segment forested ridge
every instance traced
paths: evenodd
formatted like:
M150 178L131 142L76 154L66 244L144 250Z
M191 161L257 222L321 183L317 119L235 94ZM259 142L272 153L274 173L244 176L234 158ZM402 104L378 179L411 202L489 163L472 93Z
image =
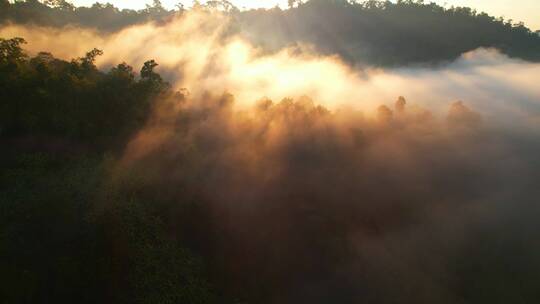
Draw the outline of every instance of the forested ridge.
M337 54L349 62L362 64L392 66L419 63L435 63L453 60L463 53L482 47L498 49L511 56L534 61L540 60L540 36L520 22L498 18L464 7L443 7L427 1L417 0L383 1L312 0L308 1L291 1L289 9L263 9L242 11L225 1L210 1L196 4L194 9L222 10L234 19L231 34L238 33L256 45L268 51L276 51L284 47L305 43L313 45L319 53L331 55ZM116 31L131 25L150 21L165 22L187 11L181 4L174 10L166 10L158 0L145 9L137 11L128 9L120 10L109 4L95 4L90 7L76 7L65 1L14 1L1 0L0 20L4 23L31 24L60 27L70 24L107 31Z
M200 259L166 233L165 225L156 214L160 207L144 201L142 184L134 177L122 178L120 182L113 182L111 175L112 166L129 139L146 123L153 101L159 98L182 98L153 70L157 64L152 60L146 62L138 74L124 62L106 72L97 69L93 62L103 52L94 48L81 58L65 61L57 59L48 53L40 53L30 59L23 50L24 38L0 39L0 135L1 149L0 199L1 287L2 303L47 303L51 301L63 303L75 302L84 303L108 302L114 303L211 303L213 297Z
M443 97L450 103L442 113L434 113L401 96L377 107L372 116L352 108L326 108L307 96L255 99L239 108L233 94L201 87L198 95L172 85L159 67L160 58L143 58L141 67L120 62L98 67L96 61L113 50L89 49L81 58L61 59L48 52L28 54L24 37L0 37L0 303L187 303L276 304L431 303L454 304L536 303L540 298L539 188L540 168L534 83L515 76L511 85L525 94L500 93L505 112L497 114L494 99L492 117L476 110L469 100L455 101L455 95ZM374 66L397 66L447 62L477 47L495 47L510 56L538 62L540 38L524 26L464 8L446 8L417 1L382 2L376 1L313 0L305 2L291 0L289 9L239 11L224 0L196 5L195 10L221 10L233 18L228 34L236 34L271 53L285 47L312 44L319 54L340 55L347 63ZM103 34L150 21L163 24L185 13L185 8L165 10L158 1L141 11L119 10L111 5L96 4L89 8L76 7L65 1L0 1L0 24L95 28ZM502 83L500 74L489 74L487 62L479 73L487 77L469 85L478 96ZM534 76L537 65L486 52L511 67ZM499 125L496 119L518 113L525 119ZM464 82L457 67L448 71L453 80Z
M505 303L519 294L521 299L537 299L537 267L539 244L527 243L536 226L537 209L533 203L536 196L534 153L522 152L519 159L531 165L527 168L492 166L510 157L495 146L500 143L481 131L481 116L459 101L451 105L448 115L449 133L440 128L429 112L410 109L402 96L392 109L381 105L375 121L367 120L358 112L330 112L307 97L275 103L265 98L257 103L249 116L233 112L234 96L213 91L193 105L186 91L175 92L154 70L158 63L149 59L137 74L128 64L120 64L107 71L99 71L93 63L103 52L91 49L85 56L66 62L44 52L30 58L23 50L24 38L0 39L0 164L2 168L0 175L0 293L4 303L351 303L367 300L391 303L412 298L415 302L468 303ZM430 208L463 208L480 199L490 202L493 187L512 191L513 210L505 220L524 232L516 236L502 224L491 230L469 227L467 239L446 250L448 235L441 231L442 238L425 238L413 228ZM382 141L409 151L418 165L412 169L377 151ZM509 176L515 173L516 184L501 183L499 169ZM401 235L403 229L420 235L411 241ZM457 220L444 226L451 232L462 224ZM523 206L529 206L526 217L521 212Z

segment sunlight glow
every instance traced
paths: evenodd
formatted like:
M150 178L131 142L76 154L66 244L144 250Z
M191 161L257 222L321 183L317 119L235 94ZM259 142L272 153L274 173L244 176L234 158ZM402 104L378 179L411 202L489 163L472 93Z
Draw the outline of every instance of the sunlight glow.
M479 11L484 11L496 17L503 17L506 19L512 19L516 22L522 21L529 27L534 30L540 30L540 20L538 12L540 12L540 1L536 0L431 0L425 2L434 2L445 7L456 6L463 6L470 7ZM230 0L233 4L242 9L265 8L271 8L277 6L283 8L287 8L287 0ZM142 9L148 4L152 3L152 0L99 0L98 2L109 2L120 8ZM189 7L194 2L191 0L160 0L166 8L174 8L176 4L181 3ZM95 0L73 0L74 5L89 6L96 2Z

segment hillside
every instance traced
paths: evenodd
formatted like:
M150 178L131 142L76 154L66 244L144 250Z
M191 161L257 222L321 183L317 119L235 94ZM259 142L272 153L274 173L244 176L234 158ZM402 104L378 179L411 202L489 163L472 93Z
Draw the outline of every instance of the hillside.
M291 8L286 10L278 9L240 11L226 1L211 1L204 5L199 5L193 9L221 10L230 15L233 20L229 34L239 34L267 51L275 51L285 47L307 44L313 46L319 53L331 55L337 54L350 63L389 66L396 66L421 63L435 63L453 60L463 53L478 48L496 48L511 56L532 61L540 61L540 37L522 23L515 23L464 7L445 8L433 3L425 3L421 0L401 0L396 3L385 1L312 0L305 2L291 3ZM107 32L116 31L128 26L149 21L164 22L186 11L181 7L176 10L166 10L159 1L141 11L120 10L111 5L96 4L91 7L75 7L65 1L49 1L48 5L35 1L17 1L11 4L6 0L0 0L0 19L4 23L31 24L58 27L72 25L94 28Z

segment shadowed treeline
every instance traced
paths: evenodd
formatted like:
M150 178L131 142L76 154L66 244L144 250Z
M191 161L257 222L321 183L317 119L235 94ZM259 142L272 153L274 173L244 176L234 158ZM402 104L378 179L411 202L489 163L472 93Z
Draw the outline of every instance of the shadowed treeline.
M0 19L2 23L11 22L19 24L33 24L47 26L60 27L68 25L78 25L83 27L96 28L103 31L115 31L131 25L151 21L156 21L163 20L175 13L170 12L161 6L157 0L157 5L151 6L144 10L138 11L126 9L127 10L120 10L111 4L101 4L97 3L89 7L76 7L68 1L62 0L52 0L40 1L36 0L22 1L16 1L0 0Z
M66 62L43 52L31 58L22 50L22 38L0 40L0 166L0 270L0 293L5 303L317 303L500 303L537 301L540 259L538 190L539 166L538 116L534 104L518 116L523 124L504 124L500 121L514 117L510 106L489 116L475 109L473 101L449 102L442 116L401 97L379 106L373 115L350 108L327 109L306 96L293 99L272 100L265 98L238 108L235 96L218 90L192 96L187 90L174 91L155 71L157 63L150 59L137 74L126 64L115 65L107 71L98 70L93 63L102 52L94 48L83 57ZM525 92L527 82L510 83ZM516 97L516 107L531 101ZM496 77L484 72L491 81Z
M120 182L112 180L111 173L117 158L130 138L145 124L154 100L174 94L167 83L154 70L156 63L152 60L146 62L137 76L128 64L120 64L103 73L95 67L94 60L103 53L95 48L81 58L65 61L54 58L50 53L40 53L31 58L22 50L23 38L0 39L0 167L0 245L0 292L3 303L98 303L211 303L215 297L205 274L204 263L191 251L172 237L168 225L161 220L159 202L151 203Z
M265 98L248 111L235 112L233 96L226 94L197 100L184 99L166 102L157 107L149 123L129 145L118 170L145 175L152 194L170 202L169 220L174 227L189 225L187 240L209 263L216 285L251 303L356 303L360 302L399 303L406 301L425 303L503 303L519 293L525 300L538 298L533 282L539 278L534 270L538 264L539 244L531 235L536 227L533 214L538 214L537 191L532 180L537 179L538 165L534 159L540 145L533 135L511 135L492 128L480 115L460 101L451 105L443 121L427 111L407 104L404 98L399 98L395 105L381 106L375 118L364 117L362 113L348 110L332 112L314 104L307 96L296 101L287 99L275 103ZM188 201L198 212L197 220L185 218L177 203ZM506 276L516 270L519 281L509 282ZM514 259L514 252L528 261ZM503 283L504 289L493 289Z
M390 66L424 63L437 63L455 59L463 53L482 47L498 49L509 56L536 61L540 59L540 36L530 31L524 24L498 18L463 7L444 8L436 4L412 0L392 2L384 1L311 0L307 1L293 1L289 10L276 9L240 11L226 1L209 1L205 4L198 4L191 10L223 10L233 21L230 27L231 34L240 33L255 45L272 52L287 47L307 44L315 47L318 53L329 55L337 54L350 63ZM17 1L10 3L6 0L0 0L0 19L5 23L28 24L44 26L61 27L69 25L98 29L107 32L115 32L132 25L151 21L161 23L166 22L187 11L182 7L169 11L162 7L159 1L143 10L120 10L110 5L96 4L89 8L74 6L65 1L50 1L48 5L35 1Z
M0 39L0 97L3 101L0 105L1 120L0 133L3 137L37 136L41 135L54 136L97 144L106 144L116 141L120 138L128 138L132 132L142 125L149 110L151 101L169 86L153 70L157 65L153 60L145 63L137 80L133 68L124 63L113 68L107 73L98 70L94 64L95 58L101 55L102 51L95 49L89 52L83 57L68 62L54 58L50 53L42 52L30 59L21 48L25 42L23 38Z
M400 0L395 2L385 1L310 0L286 11L274 10L251 10L240 15L241 28L257 43L274 48L281 48L285 44L304 42L312 44L322 54L339 54L346 60L350 62L384 65L404 65L414 63L433 63L455 59L463 53L481 47L494 47L511 56L536 61L540 59L540 38L523 24L496 18L465 7L444 8L428 1ZM273 35L266 35L270 30Z

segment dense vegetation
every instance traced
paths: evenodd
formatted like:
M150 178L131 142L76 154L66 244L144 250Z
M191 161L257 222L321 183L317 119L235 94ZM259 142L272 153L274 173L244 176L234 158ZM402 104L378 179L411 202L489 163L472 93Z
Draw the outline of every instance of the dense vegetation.
M200 259L179 243L180 237L169 236L154 194L145 189L139 180L143 175L125 177L112 182L111 172L115 158L128 140L146 121L153 100L158 97L176 98L169 87L153 69L157 64L153 61L146 62L137 78L130 65L121 64L105 73L96 69L93 62L102 52L94 49L85 56L68 62L57 59L45 52L29 59L22 49L23 38L0 39L0 168L0 245L0 293L3 303L37 303L41 302L72 303L210 303L213 297Z
M434 3L424 3L424 1L402 0L396 2L382 1L311 0L285 11L277 10L255 10L242 13L239 18L243 28L255 42L275 48L291 43L304 41L315 45L318 51L328 54L339 54L348 61L372 64L393 65L428 62L437 62L455 59L463 53L481 47L491 47L496 48L509 55L529 60L540 60L540 37L529 29L522 23L515 23L464 7L444 8ZM266 39L270 30L272 39Z
M275 103L264 99L255 107L253 120L231 113L232 95L208 96L192 109L183 106L190 101L185 93L176 92L153 70L158 63L148 60L137 75L124 63L104 72L95 68L94 61L101 51L91 50L83 57L66 62L43 52L30 59L22 49L23 38L0 40L0 275L0 293L3 303L356 303L360 302L381 303L507 303L515 298L526 304L538 299L539 262L538 224L538 148L530 138L512 133L511 148L501 146L501 133L494 137L477 130L481 117L459 102L451 108L448 123L466 126L452 136L438 129L428 113L405 109L405 99L399 98L394 112L384 105L379 110L379 121L373 124L352 113L333 114L306 98ZM403 163L392 153L376 153L385 144L409 151L416 164ZM479 202L480 210L488 206L504 216L486 219L463 211ZM124 165L129 151L143 153L132 164ZM451 213L450 218L431 215L433 208ZM159 138L164 140L156 151L147 149ZM496 208L502 202L504 213Z
M306 97L275 103L264 98L247 114L233 112L234 96L212 91L195 102L185 91L176 92L156 71L157 63L150 59L137 71L124 62L104 71L94 65L102 51L95 48L82 57L67 62L44 52L31 57L24 51L24 38L0 39L0 303L467 303L533 303L539 300L540 258L538 190L540 141L526 131L483 129L482 117L459 101L451 107L447 119L440 125L427 110L407 108L405 98L399 98L394 109L382 105L373 121L354 111L331 112ZM446 61L477 47L497 47L507 54L530 60L540 60L540 38L524 26L462 8L446 8L417 1L310 1L290 1L290 9L240 11L225 1L211 1L194 9L222 9L234 18L233 30L270 51L304 42L313 44L320 53L338 54L351 62L390 65ZM0 22L60 27L72 24L111 32L146 21L165 22L184 11L182 7L168 12L158 1L141 11L119 10L111 5L96 4L89 8L75 7L66 1L0 1Z
M56 59L51 54L42 52L29 60L21 50L20 44L25 43L22 38L0 40L1 58L0 99L15 101L1 104L1 123L0 131L3 136L41 135L60 136L64 138L94 143L110 143L128 135L142 125L149 109L150 101L168 86L153 70L156 65L153 61L146 62L142 69L140 80L135 80L135 75L131 67L125 64L121 64L106 73L97 70L93 60L103 52L95 49L87 53L85 57L68 62Z
M141 11L129 10L120 10L110 4L103 4L97 3L90 7L76 7L69 2L64 0L53 0L41 1L35 0L21 1L19 0L12 3L7 0L0 0L0 18L3 22L28 23L39 25L60 27L69 24L80 25L84 27L92 27L107 31L114 31L133 24L151 21L156 21L164 19L174 13L168 11L157 1L155 5Z
M318 51L325 54L338 54L350 62L377 65L396 65L439 62L454 59L463 53L481 47L498 48L508 55L535 61L540 60L540 36L529 29L522 23L497 18L463 7L445 8L433 3L425 3L421 0L402 0L395 2L385 1L311 0L311 1L290 1L291 8L287 10L278 9L240 11L226 1L208 1L205 5L197 4L195 9L220 9L232 16L236 23L233 28L255 44L272 51L300 43L308 43L315 46ZM165 22L169 19L184 12L184 8L179 5L177 10L167 11L158 0L142 11L120 10L110 5L96 4L91 7L75 7L65 1L48 1L44 4L36 0L11 2L0 0L0 20L4 22L25 23L59 27L70 24L96 28L105 31L115 31L132 24L150 21Z

